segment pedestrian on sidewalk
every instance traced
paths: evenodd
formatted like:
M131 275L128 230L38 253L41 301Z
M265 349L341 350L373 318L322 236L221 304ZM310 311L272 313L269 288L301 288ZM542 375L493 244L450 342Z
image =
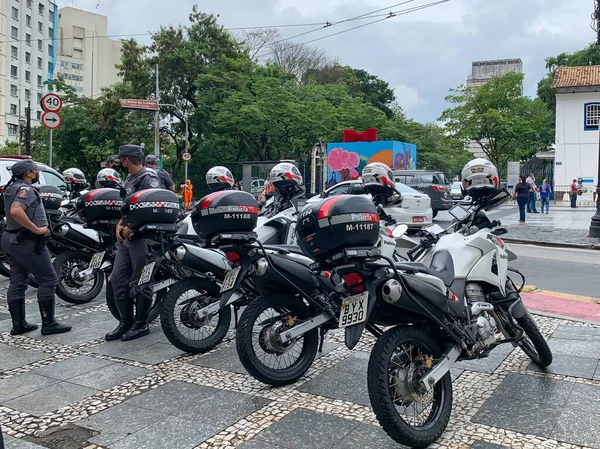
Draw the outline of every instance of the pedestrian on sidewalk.
M515 186L513 195L513 199L516 198L519 209L520 217L519 222L525 223L526 214L525 209L529 202L530 187L526 180L525 175L519 175L519 183Z
M570 187L571 208L575 208L577 207L576 202L577 204L578 190L577 180L573 178L573 181Z
M550 195L552 191L547 179L543 179L543 184L539 186L540 197L541 203L541 213L544 213L544 205L546 208L546 214L549 214Z
M530 173L528 179L527 177L526 182L529 187L529 200L527 206L527 212L532 213L539 213L536 208L536 202L537 198L538 188L535 182L535 177L534 173Z

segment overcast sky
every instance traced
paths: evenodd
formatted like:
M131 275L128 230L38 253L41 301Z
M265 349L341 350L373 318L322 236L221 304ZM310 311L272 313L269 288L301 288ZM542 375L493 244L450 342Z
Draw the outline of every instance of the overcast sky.
M422 122L435 121L447 105L444 99L449 89L465 82L474 60L521 58L524 64L526 96L535 96L537 83L545 74L544 58L566 51L572 52L583 48L596 38L589 26L593 0L451 0L446 3L335 36L311 44L321 48L340 63L367 70L388 82L395 90L398 101L408 116ZM109 35L155 31L160 25L185 23L194 2L203 11L220 15L219 20L225 27L234 27L333 22L386 8L403 0L83 0L59 0L59 6L74 6L109 16ZM366 20L341 24L298 38L298 43L337 32L370 21ZM312 30L315 26L302 27L280 29L284 37ZM394 11L425 4L435 0L416 0L391 9ZM136 37L140 41L149 42L146 37Z

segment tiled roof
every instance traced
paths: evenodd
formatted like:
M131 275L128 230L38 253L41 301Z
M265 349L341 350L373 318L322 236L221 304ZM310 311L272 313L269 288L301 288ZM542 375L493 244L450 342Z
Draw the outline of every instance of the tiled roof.
M600 86L600 65L593 65L589 66L559 67L556 70L552 87L555 88L580 87L591 86Z

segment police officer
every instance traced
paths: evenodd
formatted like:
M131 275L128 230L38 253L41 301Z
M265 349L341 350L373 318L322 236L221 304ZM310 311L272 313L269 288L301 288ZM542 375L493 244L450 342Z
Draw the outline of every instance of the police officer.
M147 155L145 159L145 166L154 170L158 174L160 182L160 187L174 192L175 190L175 186L168 172L162 168L158 168L158 159L156 155Z
M7 300L12 320L11 335L18 335L37 329L37 325L27 323L25 319L25 293L27 289L30 273L34 275L39 285L37 296L42 320L42 335L70 332L71 326L60 324L54 320L55 298L55 289L57 282L57 277L52 264L50 253L45 244L44 237L50 233L44 207L39 194L31 185L37 181L40 169L33 160L28 159L15 163L12 167L13 176L4 190L4 201L6 213L6 229L2 236L2 250L6 254L10 267L10 284L7 294Z
M148 263L149 251L147 243L141 238L134 235L132 230L123 226L121 221L117 226L116 231L118 242L114 266L110 280L115 296L115 301L120 314L120 321L116 329L104 337L108 341L120 339L124 341L136 339L149 334L149 328L147 323L148 313L152 302L153 288L152 283L147 283L142 286L137 286L143 267ZM154 170L143 167L142 163L144 155L142 147L135 145L124 145L119 148L118 156L122 167L127 170L129 174L125 181L123 190L125 199L138 191L153 188L159 188L160 182L158 175ZM134 299L135 301L135 321L134 318Z
M118 155L110 155L107 159L105 166L105 168L110 168L116 170L120 169L119 168L120 162ZM94 185L95 188L102 188L102 186L96 181Z

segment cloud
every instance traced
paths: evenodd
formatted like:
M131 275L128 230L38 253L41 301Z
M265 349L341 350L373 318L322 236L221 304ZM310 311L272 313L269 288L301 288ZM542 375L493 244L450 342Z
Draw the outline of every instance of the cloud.
M410 87L406 85L399 85L394 87L393 88L398 104L402 107L405 113L410 112L410 110L415 108L427 102L420 97L418 89L413 87Z

